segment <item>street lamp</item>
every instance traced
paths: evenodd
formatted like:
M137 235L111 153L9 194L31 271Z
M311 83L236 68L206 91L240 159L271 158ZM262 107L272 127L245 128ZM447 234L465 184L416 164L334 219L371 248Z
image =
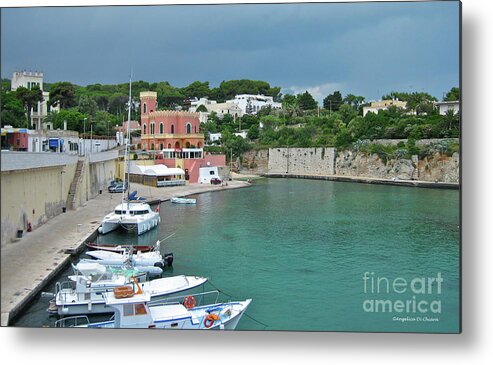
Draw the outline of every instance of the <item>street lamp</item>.
M83 147L84 157L86 154L86 150L85 146L86 147L85 141L84 137L85 139L85 123L87 119L88 118L84 118L83 121L83 138L82 136L83 142Z

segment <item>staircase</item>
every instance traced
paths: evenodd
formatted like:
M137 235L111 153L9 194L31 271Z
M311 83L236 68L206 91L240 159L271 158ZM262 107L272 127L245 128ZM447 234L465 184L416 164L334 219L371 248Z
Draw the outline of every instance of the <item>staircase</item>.
M78 189L81 179L84 166L84 159L79 159L77 163L76 169L73 180L71 184L67 199L67 208L71 210L76 210L75 201Z

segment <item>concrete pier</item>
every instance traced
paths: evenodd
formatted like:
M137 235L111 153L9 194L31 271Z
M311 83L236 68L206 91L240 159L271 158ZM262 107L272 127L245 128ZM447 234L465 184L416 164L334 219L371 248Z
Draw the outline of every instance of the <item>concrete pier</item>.
M390 179L377 178L353 176L331 175L319 175L297 174L292 174L268 173L261 176L275 178L292 178L303 179L324 180L328 181L351 182L358 183L377 184L390 185L416 187L429 188L454 189L459 189L461 184L455 183L437 182L417 180L404 180L398 179L394 180Z
M10 321L18 315L42 289L50 281L70 263L71 254L82 251L86 241L94 238L102 218L114 209L121 201L121 193L113 194L106 191L76 210L66 212L55 217L33 231L25 234L22 238L12 242L1 242L1 326L8 326ZM149 202L157 202L169 200L172 196L184 196L228 189L246 187L251 185L244 181L228 181L226 186L217 185L193 184L182 186L158 188L135 184L131 184L131 190L138 190L138 196L146 197Z

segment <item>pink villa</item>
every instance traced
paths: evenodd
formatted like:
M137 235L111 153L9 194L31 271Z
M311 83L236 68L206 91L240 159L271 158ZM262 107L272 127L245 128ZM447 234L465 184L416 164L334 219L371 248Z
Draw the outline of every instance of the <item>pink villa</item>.
M203 150L204 144L204 135L200 133L199 113L163 110L157 111L157 92L146 91L140 93L141 107L141 145L143 150L155 153L155 164L163 164L170 168L181 168L185 173L185 179L191 183L198 183L201 167L226 166L226 156L205 154Z

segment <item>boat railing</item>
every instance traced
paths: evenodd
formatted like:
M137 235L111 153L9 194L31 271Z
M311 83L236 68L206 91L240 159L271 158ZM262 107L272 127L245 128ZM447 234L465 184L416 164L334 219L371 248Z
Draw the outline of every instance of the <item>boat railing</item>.
M217 304L219 299L220 292L217 289L212 291L190 294L186 294L178 296L168 297L158 299L150 301L148 304L150 307L153 306L167 305L178 304L184 304L185 298L190 297L194 297L195 301L195 306L200 306L204 305Z
M58 328L75 327L79 326L88 325L90 324L89 318L84 315L80 315L82 316L74 316L58 319L60 320L55 321L54 327Z

